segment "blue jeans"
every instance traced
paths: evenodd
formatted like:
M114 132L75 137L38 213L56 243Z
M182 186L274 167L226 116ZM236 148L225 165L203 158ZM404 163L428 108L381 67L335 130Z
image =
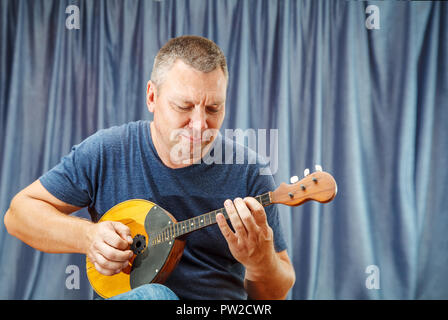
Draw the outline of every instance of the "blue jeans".
M163 285L159 284L145 284L129 291L110 298L108 300L180 300L175 293L167 287Z

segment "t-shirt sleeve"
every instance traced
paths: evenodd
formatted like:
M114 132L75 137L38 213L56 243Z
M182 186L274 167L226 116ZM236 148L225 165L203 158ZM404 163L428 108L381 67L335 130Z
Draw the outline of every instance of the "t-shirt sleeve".
M60 163L39 178L43 186L53 195L60 200L72 205L82 207L88 206L92 203L95 196L97 172L100 164L99 161L100 157L99 152L99 140L98 135L93 135L77 145L73 146L70 153L62 158Z
M253 172L251 172L252 178L249 187L250 193L249 191L250 196L256 196L270 191L274 191L276 187L274 179L270 172L268 164L263 160L253 167ZM277 204L272 204L264 208L266 213L269 226L272 228L274 236L274 244L276 252L279 252L287 249L287 247L282 228L279 219Z

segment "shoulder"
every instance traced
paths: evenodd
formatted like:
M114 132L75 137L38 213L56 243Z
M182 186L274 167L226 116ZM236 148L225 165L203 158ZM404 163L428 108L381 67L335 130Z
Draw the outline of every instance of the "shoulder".
M141 120L139 121L130 122L120 125L114 126L107 128L98 130L96 133L89 137L94 140L101 140L109 142L113 142L120 139L127 138L141 134L143 134L144 130L149 127L149 122Z
M69 155L68 156L73 158L76 163L85 162L91 165L102 163L110 157L117 153L123 153L134 144L133 142L137 140L144 132L144 123L136 122L132 122L117 126L101 129L89 136L79 143L73 146Z
M136 121L99 130L93 134L88 137L76 146L80 146L90 148L97 148L103 146L112 147L115 145L120 145L126 142L131 142L131 140L145 133L145 129L150 124L146 121Z

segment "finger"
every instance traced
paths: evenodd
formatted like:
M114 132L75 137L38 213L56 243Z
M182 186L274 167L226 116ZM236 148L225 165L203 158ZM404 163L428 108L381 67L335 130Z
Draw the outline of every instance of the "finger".
M222 213L218 213L216 216L217 223L224 237L229 244L234 242L237 241L237 237L236 236L232 231L227 223L227 222L223 214Z
M104 242L108 244L110 246L117 249L123 250L128 249L129 245L128 241L123 239L117 232L115 226L116 228L116 223L111 223L111 228L106 229L104 232L103 238Z
M235 207L233 202L230 200L226 200L224 204L230 220L231 224L233 227L237 236L243 236L243 237L247 236L247 232Z
M268 226L267 218L266 213L263 206L254 198L252 197L247 197L243 199L245 203L252 213L253 219L254 217L255 222L258 226L263 227Z
M130 250L119 250L111 246L104 242L99 242L95 244L95 247L99 253L107 259L107 260L119 262L125 262L129 260L133 255L133 252Z
M107 276L111 276L115 274L117 274L122 271L120 270L110 270L102 267L97 263L95 261L94 265L96 270L100 273Z
M115 230L120 236L122 239L128 242L128 244L132 244L133 240L133 237L132 239L130 228L122 223L118 222L113 222L112 224Z
M96 262L94 262L95 269L100 273L107 276L111 276L111 275L115 274L115 272L111 270L106 269L102 267Z
M248 234L257 231L258 227L253 216L253 214L244 201L240 198L236 198L234 201L235 206L238 214Z
M111 261L107 259L99 252L97 252L94 257L95 261L102 269L107 270L114 272L120 272L121 270L129 265L129 261L123 262L121 262Z

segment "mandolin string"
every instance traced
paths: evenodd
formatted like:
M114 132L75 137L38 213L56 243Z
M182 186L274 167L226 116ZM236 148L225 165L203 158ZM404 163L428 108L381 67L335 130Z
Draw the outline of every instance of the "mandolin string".
M181 236L189 233L203 228L211 225L217 223L216 216L218 213L222 213L226 219L229 219L228 215L224 207L183 221L177 222L152 233L149 237L148 242L148 246L153 246L170 241ZM254 197L257 201L265 207L271 205L271 201L270 192L268 192L255 197Z

